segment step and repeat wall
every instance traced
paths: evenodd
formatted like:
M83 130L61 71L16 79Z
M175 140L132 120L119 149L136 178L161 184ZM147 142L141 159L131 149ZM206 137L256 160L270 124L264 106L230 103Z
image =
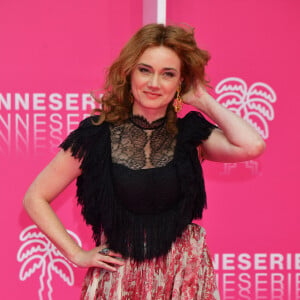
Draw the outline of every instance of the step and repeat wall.
M208 69L216 100L244 117L260 132L266 142L266 151L259 159L237 164L224 164L204 162L203 167L205 172L208 197L208 208L202 222L208 233L208 243L214 255L215 267L222 299L280 299L285 300L300 299L300 241L299 237L300 222L298 185L299 181L298 169L300 160L298 155L299 143L299 133L298 112L299 108L298 77L300 41L298 32L300 23L299 16L300 3L296 1L254 1L250 0L208 1L186 1L174 0L169 2L167 18L169 22L186 23L195 28L196 36L199 46L208 49L212 56Z
M217 279L222 299L272 299L285 300L300 299L300 208L298 191L299 179L299 131L298 118L300 107L298 90L300 3L292 0L266 0L190 1L170 0L167 4L166 19L168 24L179 24L194 28L198 45L209 51L212 57L207 69L213 88L211 92L218 101L250 122L261 134L267 145L264 156L247 162L230 164L203 162L208 198L208 207L200 224L206 229L208 244L213 256ZM90 95L91 90L101 93L106 69L132 34L143 25L143 2L138 0L46 1L5 1L0 4L0 123L1 209L0 216L2 241L1 248L2 265L1 280L2 284L1 293L3 299L78 299L86 270L78 268L66 260L32 222L22 208L22 199L31 182L57 152L60 143L96 105ZM90 228L85 225L75 198L76 187L74 182L52 203L53 207L74 239L86 249L93 247ZM193 108L185 106L183 114Z

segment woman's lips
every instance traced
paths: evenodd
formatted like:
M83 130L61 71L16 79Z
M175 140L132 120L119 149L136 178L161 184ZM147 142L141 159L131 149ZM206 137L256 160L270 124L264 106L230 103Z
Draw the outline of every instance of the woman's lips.
M155 99L159 97L160 96L162 95L160 93L156 93L147 91L143 92L145 93L147 97L151 99Z

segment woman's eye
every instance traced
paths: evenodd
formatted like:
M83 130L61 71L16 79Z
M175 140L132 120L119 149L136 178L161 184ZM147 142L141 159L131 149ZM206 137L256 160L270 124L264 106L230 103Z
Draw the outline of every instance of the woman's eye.
M176 75L172 72L165 72L164 74L166 77L170 77L171 78L175 76Z
M143 67L139 67L139 71L142 73L147 73L150 71L148 69Z

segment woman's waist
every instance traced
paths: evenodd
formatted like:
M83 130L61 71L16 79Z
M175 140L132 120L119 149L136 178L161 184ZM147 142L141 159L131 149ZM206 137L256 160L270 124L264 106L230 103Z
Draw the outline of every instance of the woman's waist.
M120 164L113 164L113 187L115 196L118 202L128 210L134 213L141 214L149 214L160 213L175 207L179 199L179 194L178 181L176 172L171 164L163 168L148 169L142 170L132 170Z

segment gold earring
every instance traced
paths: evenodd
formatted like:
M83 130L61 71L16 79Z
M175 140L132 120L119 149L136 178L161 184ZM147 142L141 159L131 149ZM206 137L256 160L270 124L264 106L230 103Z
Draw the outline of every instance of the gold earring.
M177 113L182 109L183 103L183 99L182 99L180 94L181 90L181 86L178 86L178 87L176 91L176 98L174 99L173 106L176 113Z

